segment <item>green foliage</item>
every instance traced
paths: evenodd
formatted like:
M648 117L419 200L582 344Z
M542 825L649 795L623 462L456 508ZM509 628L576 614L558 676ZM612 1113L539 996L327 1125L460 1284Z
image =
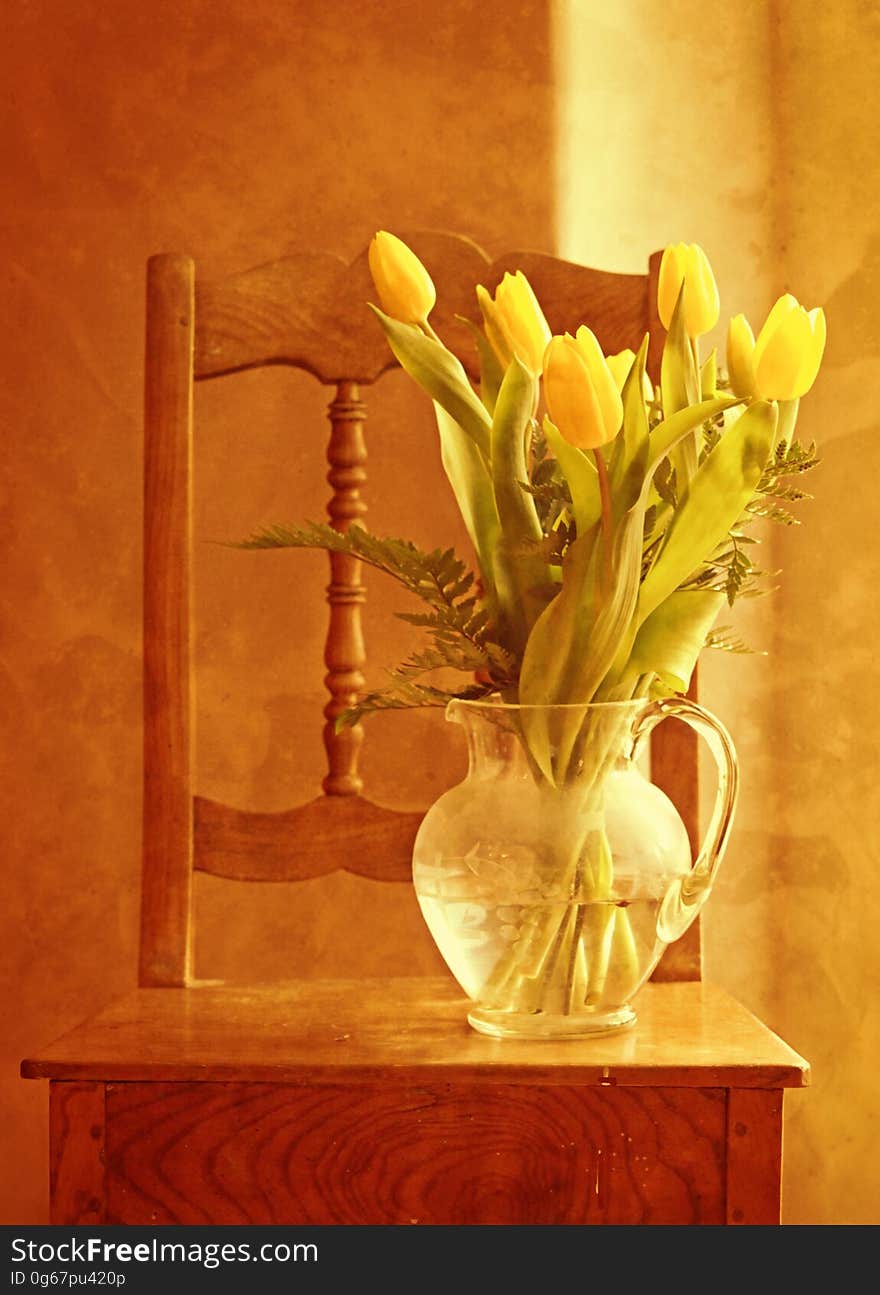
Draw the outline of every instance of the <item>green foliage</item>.
M705 647L740 655L766 655L766 652L756 653L755 649L750 648L734 631L732 627L728 625L715 627L707 636L705 642Z
M735 653L748 650L727 628L711 629L720 606L763 591L764 574L754 561L754 523L768 520L789 526L799 522L791 507L810 496L791 480L817 465L815 448L792 441L799 401L747 401L718 392L715 353L701 365L698 341L686 333L680 294L663 350L659 389L646 401L643 386L649 341L645 337L623 385L623 426L610 444L594 453L571 445L548 418L537 428L538 376L516 358L503 370L486 336L472 324L482 371L478 394L461 364L428 326L405 324L375 310L397 360L434 400L442 461L476 556L477 574L446 548L424 552L407 540L378 537L357 526L341 534L328 525L273 526L244 541L244 548L318 548L350 555L389 575L425 604L419 611L396 614L426 634L427 643L390 672L389 685L365 696L338 721L346 724L377 710L444 705L454 698L477 699L496 693L536 709L521 720L533 763L551 781L565 781L577 764L577 717L550 733L540 713L540 705L622 699L685 690L700 651L707 645ZM445 670L471 676L462 687L447 687L436 680Z
M741 514L723 542L681 587L722 591L731 607L737 598L755 596L769 591L764 582L768 575L755 562L747 547L757 544L758 540L743 529L751 522L764 519L788 526L800 525L800 521L790 510L778 502L795 503L812 498L809 493L790 484L785 478L809 471L819 464L814 443L806 447L793 440L788 446L781 442L772 451L750 498ZM730 433L712 426L706 436L706 456ZM708 645L733 649L724 644L714 642ZM661 476L659 472L655 483L660 490Z
M531 430L529 479L518 481L518 486L534 499L542 532L547 537L562 514L570 513L572 503L571 490L556 457L551 454L546 436L536 423L532 423Z
M473 390L461 362L437 340L424 334L417 325L403 323L390 317L375 307L371 306L385 332L392 350L401 365L458 424L481 452L488 456L491 419L485 407Z
M529 632L545 603L539 592L548 580L540 549L533 545L542 539L543 533L534 499L520 488L519 482L526 477L526 435L537 400L537 377L514 356L498 392L491 429L491 477L503 542L495 556L496 572L503 563L505 582L497 585L499 614L508 644L519 656L524 648Z
M716 550L734 526L751 498L760 479L774 440L777 418L775 405L757 401L746 410L724 434L710 454L699 465L678 508L674 512L656 560L644 580L639 597L639 622L643 621L671 594L703 567L706 555Z
M426 613L397 612L398 618L427 630L431 646L425 651L414 654L392 673L393 686L364 699L349 715L394 707L440 705L453 697L471 695L471 688L459 693L412 682L416 676L442 668L483 675L480 694L509 688L517 675L517 661L508 648L494 637L489 612L476 591L475 576L451 549L424 552L408 540L375 536L358 525L343 533L326 524L309 523L304 526L273 526L259 531L236 547L247 549L317 548L353 556L393 578L430 607Z
M448 690L415 682L400 675L398 671L394 670L389 672L393 682L389 687L366 694L358 703L340 714L336 722L337 729L357 723L365 716L386 710L431 707L445 707L451 700L479 700L493 695L496 691L495 684L474 684L459 690Z

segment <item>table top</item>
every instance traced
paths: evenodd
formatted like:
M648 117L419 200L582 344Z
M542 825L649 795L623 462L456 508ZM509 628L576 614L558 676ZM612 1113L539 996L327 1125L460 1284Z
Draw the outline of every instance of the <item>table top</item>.
M494 1039L477 1034L467 1023L468 1002L450 979L413 978L305 981L251 987L210 984L133 991L21 1064L22 1076L57 1080L266 1082L302 1084L453 1081L552 1084L597 1084L765 1088L799 1087L809 1083L809 1064L722 989L700 982L648 984L633 1001L639 1020L630 1030L589 1039L559 1041Z

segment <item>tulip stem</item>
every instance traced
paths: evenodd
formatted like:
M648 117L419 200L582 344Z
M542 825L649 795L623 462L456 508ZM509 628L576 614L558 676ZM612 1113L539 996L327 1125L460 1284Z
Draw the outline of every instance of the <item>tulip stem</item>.
M594 452L599 484L601 507L601 524L605 541L603 573L606 593L610 587L612 576L611 559L612 561L611 543L613 523L611 494L607 468L601 447L595 447Z
M426 334L435 341L442 345L444 345L438 335L426 318L421 325Z

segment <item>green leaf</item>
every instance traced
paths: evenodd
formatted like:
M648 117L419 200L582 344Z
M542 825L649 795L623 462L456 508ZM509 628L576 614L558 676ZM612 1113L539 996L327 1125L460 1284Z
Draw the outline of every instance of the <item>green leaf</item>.
M657 558L643 583L639 599L638 620L640 624L705 561L725 538L743 512L758 485L773 446L777 420L776 405L757 401L725 433L710 454L704 459L673 516Z
M474 391L460 362L443 344L424 334L418 326L397 321L371 305L387 336L391 349L405 371L428 392L472 439L488 459L491 422L490 415Z
M502 543L495 557L495 568L498 573L503 565L510 582L510 595L503 598L500 578L498 584L500 613L503 620L510 628L513 643L521 650L525 644L529 629L547 601L538 592L548 584L547 565L540 550L543 535L534 498L520 487L527 474L525 452L526 440L537 398L537 377L514 356L507 370L498 395L491 430L491 465L495 502L500 523Z
M500 526L489 466L485 457L473 441L436 400L434 406L440 441L442 462L477 557L487 597L493 604L497 600L495 562L500 540Z
M665 341L661 363L661 390L663 410L666 418L700 402L700 376L697 371L693 347L684 326L683 298L684 288L683 282ZM672 465L676 472L680 491L685 487L697 470L698 456L695 438L684 438L672 456Z
M480 362L480 393L482 401L489 413L493 413L504 374L502 366L482 329L466 316L456 315L457 320L467 326L473 337L476 345Z
M674 692L686 692L697 660L725 598L723 593L698 590L676 591L664 600L644 622L637 633L626 672L634 680L645 674L656 674L664 685Z
M700 371L700 388L702 399L710 399L715 395L717 388L717 351L714 347Z
M622 513L632 506L640 493L650 450L648 418L644 400L643 381L647 359L649 337L646 333L623 388L623 426L615 442L611 471L613 494L618 511Z
M591 702L617 659L633 619L638 597L646 489L639 500L614 530L610 543L600 524L570 547L564 564L562 591L537 621L524 652L519 689L520 700L527 705L572 704L571 724L558 724L551 744L545 718L539 710L524 712L524 726L532 753L545 774L557 783L565 782L583 718L577 705Z
M650 435L650 444L648 476L650 477L661 459L667 456L684 434L717 415L717 414L742 402L737 397L721 396L710 400L703 401L682 410L665 419L653 429ZM677 481L678 493L684 494L684 482Z
M573 544L563 571L563 590L535 625L527 645L521 673L520 692L534 701L588 702L598 693L612 699L630 654L637 627L637 613L645 518L654 474L680 439L690 434L695 426L736 401L721 397L681 411L657 426L649 437L649 458L636 500L616 525L610 561L611 574L610 591L602 596L600 572L606 562L606 542L597 523L591 532L589 553ZM542 686L541 671L547 676Z
M541 540L542 532L533 498L518 484L527 477L525 446L537 397L537 378L515 356L506 373L499 392L492 423L491 438L491 473L497 509L505 538L517 543L527 539Z
M601 508L597 470L594 464L585 452L567 442L549 418L545 415L543 427L547 441L568 485L572 503L572 511L579 535L585 535L600 518Z

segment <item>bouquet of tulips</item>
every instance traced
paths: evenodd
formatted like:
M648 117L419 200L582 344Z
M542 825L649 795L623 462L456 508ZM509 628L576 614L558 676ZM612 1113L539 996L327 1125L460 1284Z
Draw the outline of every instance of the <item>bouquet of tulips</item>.
M472 326L481 363L478 390L428 321L437 296L428 271L401 239L382 231L370 243L369 263L381 307L372 307L396 358L433 400L444 466L476 555L476 574L448 548L424 553L408 541L378 537L357 526L342 534L325 525L269 527L246 542L248 547L319 547L348 553L386 572L427 603L424 614L401 614L427 632L429 644L393 671L390 686L366 697L342 719L350 723L371 710L495 696L522 707L525 742L535 777L561 787L590 774L577 715L586 704L686 692L698 656L706 644L740 648L726 630L713 629L722 606L758 586L750 522L766 517L791 524L790 504L806 496L789 479L815 464L815 450L793 440L799 401L815 381L826 339L823 310L806 310L788 293L777 301L756 338L743 314L730 320L725 377L713 352L701 360L699 339L719 321L719 296L709 260L697 244L667 247L659 274L659 314L666 330L658 389L646 374L647 335L638 351L606 356L586 322L572 335L552 336L539 303L523 273L506 274L494 294L476 287L484 327ZM569 731L547 730L544 707L574 705ZM440 687L433 672L452 669L467 676L460 687Z

